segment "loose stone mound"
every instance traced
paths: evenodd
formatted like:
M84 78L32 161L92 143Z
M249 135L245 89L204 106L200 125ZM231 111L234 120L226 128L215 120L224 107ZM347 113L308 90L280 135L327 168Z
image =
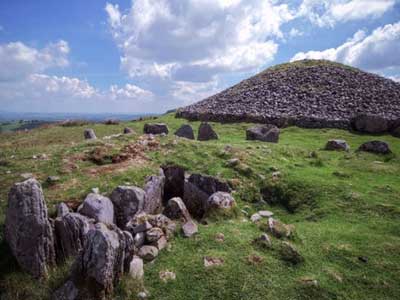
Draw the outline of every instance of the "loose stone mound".
M85 129L84 132L84 138L87 139L97 139L97 138L93 129Z
M262 126L257 126L250 128L246 130L246 139L249 140L257 140L261 141L274 143L278 143L279 139L280 130L274 125L260 125Z
M194 134L193 129L190 125L186 124L185 124L181 126L175 133L176 136L183 137L189 139L194 140L195 138Z
M360 114L377 115L391 121L400 118L400 84L388 79L340 64L327 61L315 60L304 60L272 67L222 92L189 106L177 110L177 116L192 120L224 122L250 122L270 124L274 124L278 126L292 125L315 128L328 127L350 129L352 118Z
M374 153L379 154L388 154L392 153L389 146L386 142L380 141L369 141L371 142L367 142L361 145L358 150L361 151Z
M14 184L9 193L5 224L5 237L13 254L21 268L38 278L47 276L48 271L48 266L55 264L55 255L53 229L48 219L48 213L40 183L34 179L29 179L21 183Z
M198 140L200 141L204 141L218 139L218 135L217 134L213 129L211 125L207 123L201 123L198 132Z
M349 145L343 140L329 140L326 145L325 148L325 150L330 150L345 151L349 151L350 149Z
M163 133L168 134L169 132L168 126L166 124L162 123L151 123L153 124L148 123L144 125L144 133L147 134L161 134Z

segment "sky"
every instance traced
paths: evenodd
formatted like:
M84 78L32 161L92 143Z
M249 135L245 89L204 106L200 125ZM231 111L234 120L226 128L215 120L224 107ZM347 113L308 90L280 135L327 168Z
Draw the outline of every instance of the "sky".
M400 81L400 0L135 0L131 1L103 0L1 0L0 5L0 111L25 112L136 113L159 113L199 101L241 81L272 65L302 59L327 59L347 64Z

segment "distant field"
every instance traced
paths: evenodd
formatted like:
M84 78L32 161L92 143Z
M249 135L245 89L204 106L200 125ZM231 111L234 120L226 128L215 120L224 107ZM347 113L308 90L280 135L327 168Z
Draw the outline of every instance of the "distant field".
M126 145L134 143L142 133L145 121L123 122L118 125L92 124L99 141L89 142L83 141L83 127L51 126L30 131L0 134L0 227L3 227L8 192L13 183L23 180L19 174L29 172L44 183L48 175L58 175L62 180L54 186L42 185L50 212L54 215L54 205L62 201L82 201L93 187L98 187L102 193L109 194L117 185L128 184L143 186L146 176L157 173L159 166L166 163L179 164L191 172L198 172L219 177L230 182L235 188L234 196L240 209L250 215L260 209L272 210L278 219L295 226L295 236L291 241L305 258L304 263L294 266L282 261L277 251L283 241L272 238L273 249L263 249L251 242L262 233L261 229L250 221L244 212L237 219L217 220L199 226L199 235L187 240L177 233L168 250L163 250L155 262L145 265L145 284L151 299L164 300L238 299L315 300L333 299L350 300L399 300L400 287L400 139L388 135L378 136L360 135L337 129L303 129L295 127L283 128L278 145L245 140L245 130L253 124L225 124L211 123L220 136L219 140L203 142L174 138L173 132L188 121L167 114L153 121L167 123L171 133L165 137L157 137L159 147L145 153L141 159L115 164L98 165L83 158L93 149L102 148L111 153L118 153ZM0 232L0 300L30 300L49 299L51 292L63 282L68 273L68 265L57 267L47 281L38 282L19 270ZM377 139L388 142L394 154L382 156L354 151L361 143ZM271 185L272 173L278 170L281 174L276 186L277 196L282 202L272 206L263 201L259 189ZM322 150L327 140L334 138L345 139L351 147L351 152L334 152ZM115 299L134 299L135 292L126 279L117 288ZM225 261L223 266L205 270L202 259L205 255L220 257ZM176 280L166 283L160 282L159 273L162 269L176 272ZM104 140L103 137L122 132L125 126L133 128L137 134ZM229 166L226 161L237 157L241 163L235 167ZM217 232L225 235L225 243L215 242ZM251 255L261 256L261 261L255 264L248 260ZM286 200L297 205L293 211L288 211ZM200 122L189 122L197 132ZM41 154L46 154L46 159L33 159ZM231 145L232 151L226 151L226 145Z

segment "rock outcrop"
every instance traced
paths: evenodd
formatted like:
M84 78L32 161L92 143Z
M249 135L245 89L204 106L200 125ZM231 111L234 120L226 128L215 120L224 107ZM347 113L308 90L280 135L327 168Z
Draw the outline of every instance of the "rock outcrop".
M361 114L376 115L390 121L400 119L400 83L382 77L340 64L321 60L304 60L272 67L217 94L192 105L179 109L175 115L191 120L222 122L249 122L271 124L281 127L292 125L311 128L334 128L351 129L351 118Z
M48 274L49 267L55 263L55 255L53 230L48 218L48 213L41 186L39 182L32 178L20 183L14 184L9 193L5 224L5 238L13 254L21 268L37 278L44 277Z

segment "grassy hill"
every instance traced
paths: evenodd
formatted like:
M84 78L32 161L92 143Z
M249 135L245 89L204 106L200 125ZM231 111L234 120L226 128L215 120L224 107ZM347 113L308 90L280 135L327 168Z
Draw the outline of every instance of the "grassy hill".
M99 140L95 142L83 141L83 127L69 127L51 126L30 131L0 134L0 225L4 224L8 190L14 182L21 181L21 173L33 173L42 183L50 212L54 214L54 205L62 201L82 201L94 186L107 195L118 185L130 183L142 187L146 176L156 173L159 166L165 163L176 163L190 171L213 175L229 181L235 188L234 196L241 210L250 214L262 209L273 210L276 218L295 226L295 236L292 241L306 260L295 267L281 260L278 251L281 241L274 238L272 249L263 249L251 242L263 232L244 213L235 219L215 221L199 225L199 233L195 238L184 239L178 233L167 250L163 250L155 262L145 266L145 285L153 299L173 300L224 299L361 299L398 299L400 292L400 140L388 135L378 137L356 134L336 129L303 129L292 127L282 129L279 145L245 140L245 131L251 124L212 124L221 138L216 141L200 142L174 138L172 133L186 121L168 114L153 121L167 123L171 133L166 137L157 137L155 147L132 160L116 164L106 163L101 166L86 159L95 148L108 153L117 153L126 145L134 143L141 135L145 121L129 122L114 125L92 124ZM0 237L0 299L48 299L51 291L60 285L68 273L68 264L54 269L48 281L38 282L20 271L8 249L1 230ZM280 179L273 183L279 199L297 204L291 213L282 205L271 206L261 200L260 188L272 185L272 172L280 171ZM378 138L389 143L395 155L381 156L355 151L362 142ZM330 138L344 138L351 147L350 153L321 151ZM135 299L134 286L124 279L117 289L116 299ZM223 266L207 269L203 265L203 256L216 256L225 259ZM102 137L121 132L127 126L133 128L138 134L103 140ZM176 272L176 280L164 283L158 278L161 269ZM49 175L61 176L60 182L50 186L44 182ZM235 167L228 166L227 161L232 158L239 158L241 163ZM214 240L217 233L225 234L225 241L221 243ZM196 131L200 122L190 122ZM258 256L261 260L254 263L253 256ZM227 144L233 149L227 152Z

